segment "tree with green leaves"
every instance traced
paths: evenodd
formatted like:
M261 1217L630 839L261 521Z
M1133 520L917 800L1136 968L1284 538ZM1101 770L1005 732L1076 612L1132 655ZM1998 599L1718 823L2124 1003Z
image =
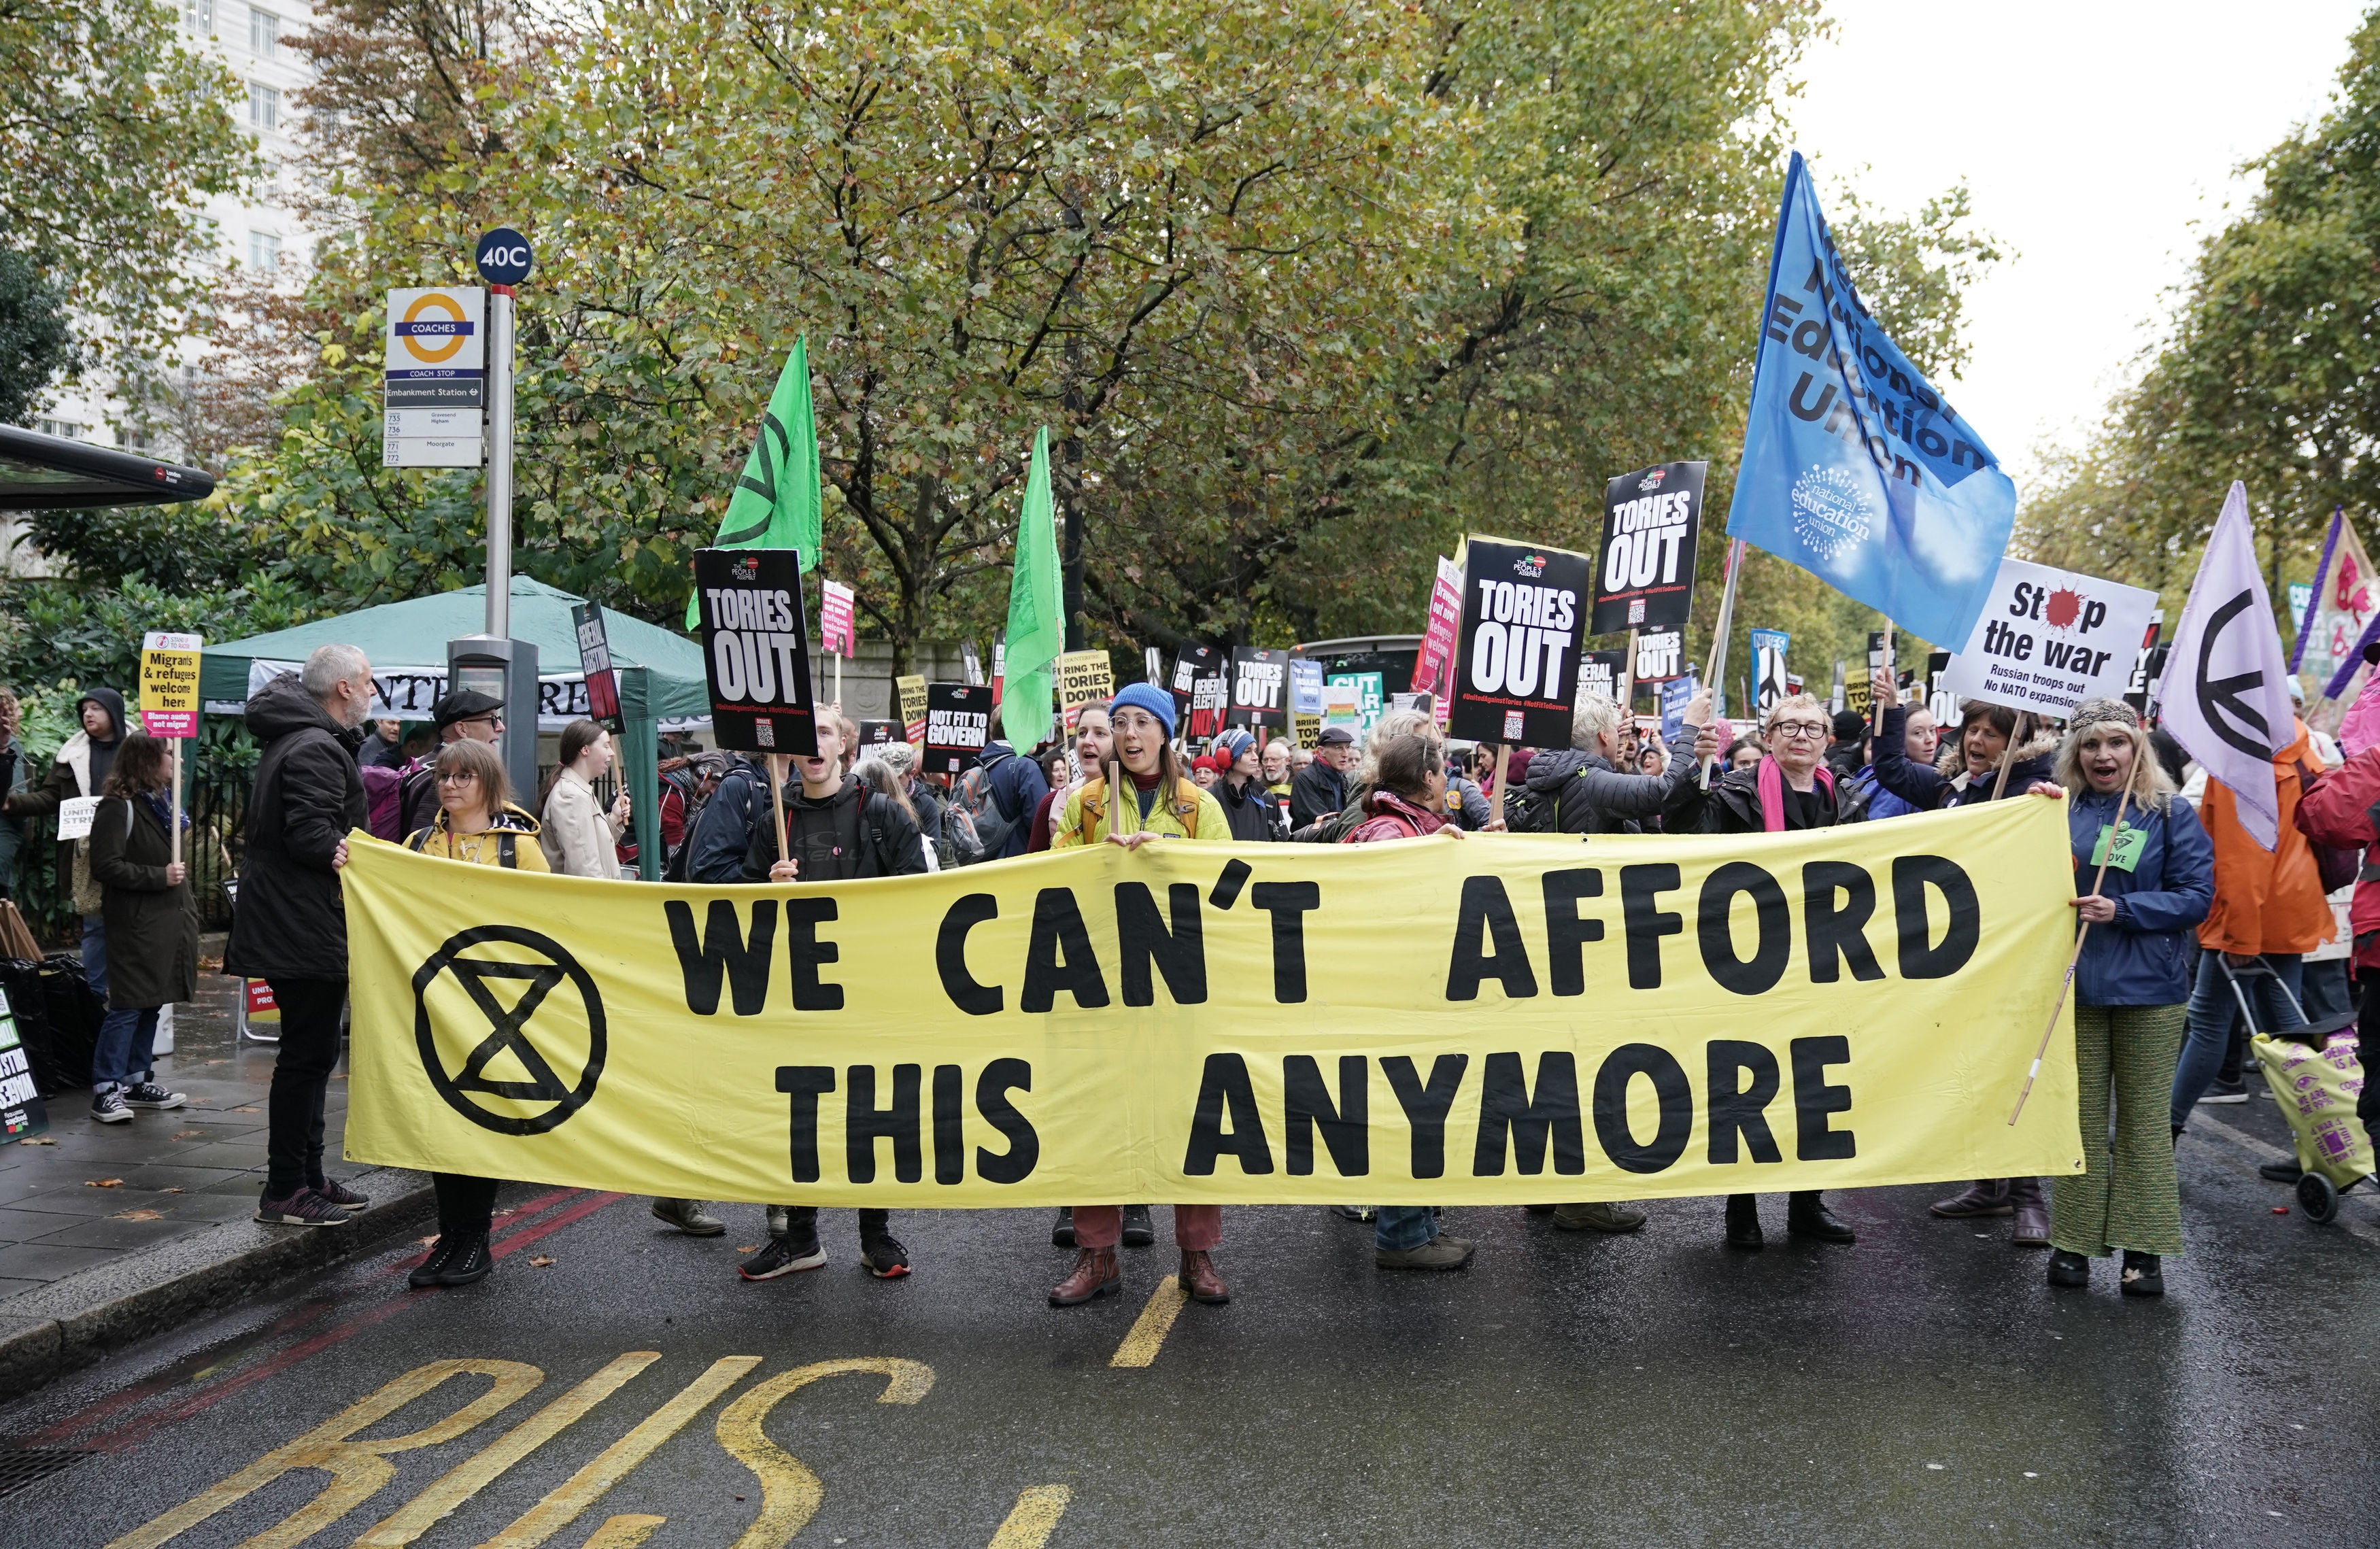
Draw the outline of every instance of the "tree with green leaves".
M30 259L22 253L0 249L0 423L27 424L48 384L67 369L74 358L73 339L62 298L40 275Z
M60 297L85 344L84 363L105 366L133 400L205 300L200 265L216 241L202 208L208 196L238 192L262 171L254 142L234 116L240 88L227 69L183 46L174 8L156 0L0 0L0 246L29 256L47 286Z

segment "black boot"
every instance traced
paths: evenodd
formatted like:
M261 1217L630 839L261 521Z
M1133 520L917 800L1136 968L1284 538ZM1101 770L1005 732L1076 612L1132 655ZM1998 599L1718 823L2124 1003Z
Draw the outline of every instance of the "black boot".
M1829 1243L1849 1244L1855 1241L1855 1231L1826 1207L1819 1191L1801 1191L1789 1194L1788 1228L1790 1235L1814 1238Z
M1756 1209L1756 1196L1747 1193L1726 1196L1725 1241L1727 1247L1755 1252L1764 1246L1764 1238Z
M1075 1247L1075 1234L1071 1206L1061 1206L1058 1212L1058 1216L1051 1232L1051 1241L1053 1246L1063 1248Z
M2161 1298L2164 1291L2160 1255L2126 1250L2123 1254L2119 1289L2124 1296Z
M408 1286L413 1289L428 1289L443 1284L443 1275L461 1245L459 1238L452 1235L441 1234L427 1255L408 1275Z
M1126 1204L1123 1209L1120 1236L1122 1244L1126 1247L1147 1247L1154 1242L1154 1231L1149 1206L1146 1204Z
M2060 1249L2054 1249L2049 1257L2047 1267L2047 1281L2053 1288L2072 1289L2087 1286L2089 1277L2089 1260L2082 1254Z
M450 1288L468 1286L486 1278L494 1265L488 1237L483 1231L462 1238L441 1272L438 1284Z

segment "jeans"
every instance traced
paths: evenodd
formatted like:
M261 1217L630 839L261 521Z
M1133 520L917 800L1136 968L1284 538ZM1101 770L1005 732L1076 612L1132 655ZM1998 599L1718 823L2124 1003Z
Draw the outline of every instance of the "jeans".
M498 1180L472 1176L440 1172L431 1174L441 1235L453 1237L487 1236L492 1224L493 1206L499 1187Z
M2310 1023L2316 1023L2345 1014L2356 1009L2350 984L2349 962L2345 958L2305 962L2302 966L2302 1007Z
M82 916L82 932L79 947L79 953L88 986L103 1005L108 994L108 965L103 915Z
M1376 1206L1375 1224L1375 1249L1383 1252L1401 1252L1417 1249L1434 1240L1438 1232L1432 1206Z
M2184 1127L2192 1109L2225 1062L2239 1003L2218 951L2209 950L2200 954L2194 986L2186 1009L2187 1040L2180 1053L2171 1090L2170 1122L2173 1129ZM2273 974L2240 979L2239 991L2250 999L2256 1030L2268 1033L2305 1025L2293 1002L2302 981L2302 959L2299 954L2269 953L2262 958Z
M341 1013L346 998L346 979L268 979L281 1013L281 1037L268 1100L267 1199L285 1199L300 1186L322 1182L324 1148L324 1104L328 1083L341 1054Z
M91 1079L94 1096L113 1087L128 1087L147 1082L152 1074L154 1039L162 1009L152 1008L109 1010L103 1022L94 1043Z

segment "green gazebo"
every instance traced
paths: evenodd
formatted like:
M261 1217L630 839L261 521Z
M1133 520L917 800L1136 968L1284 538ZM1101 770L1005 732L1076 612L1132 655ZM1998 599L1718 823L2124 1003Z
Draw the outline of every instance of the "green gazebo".
M296 667L318 646L337 642L362 648L386 690L391 708L407 720L428 720L430 706L443 688L446 641L480 633L485 626L485 587L474 586L430 597L386 604L289 629L204 647L200 677L200 696L209 713L237 714L261 677ZM631 793L640 874L649 881L659 876L657 739L660 722L706 720L710 709L700 647L689 639L629 616L606 611L607 637L617 675L625 733L621 753ZM564 721L584 712L585 697L571 609L585 599L525 577L511 581L510 627L513 637L534 644L539 652L540 721Z

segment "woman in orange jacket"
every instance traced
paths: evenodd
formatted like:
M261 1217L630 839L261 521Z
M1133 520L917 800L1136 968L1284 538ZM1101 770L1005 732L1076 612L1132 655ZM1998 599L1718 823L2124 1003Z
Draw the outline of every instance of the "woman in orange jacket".
M2279 805L2278 841L2269 852L2241 826L2234 794L2217 781L2207 781L2199 816L2214 844L2215 901L2197 936L2202 953L2187 1013L2187 1038L2177 1067L2171 1099L2171 1125L2177 1136L2225 1061L2237 1005L2225 968L2243 969L2260 960L2272 973L2240 979L2240 987L2254 1006L2257 1030L2270 1032L2303 1024L2298 1005L2304 954L2330 938L2335 926L2309 841L2294 823L2298 803L2323 768L2304 721L2296 720L2294 739L2272 758Z

